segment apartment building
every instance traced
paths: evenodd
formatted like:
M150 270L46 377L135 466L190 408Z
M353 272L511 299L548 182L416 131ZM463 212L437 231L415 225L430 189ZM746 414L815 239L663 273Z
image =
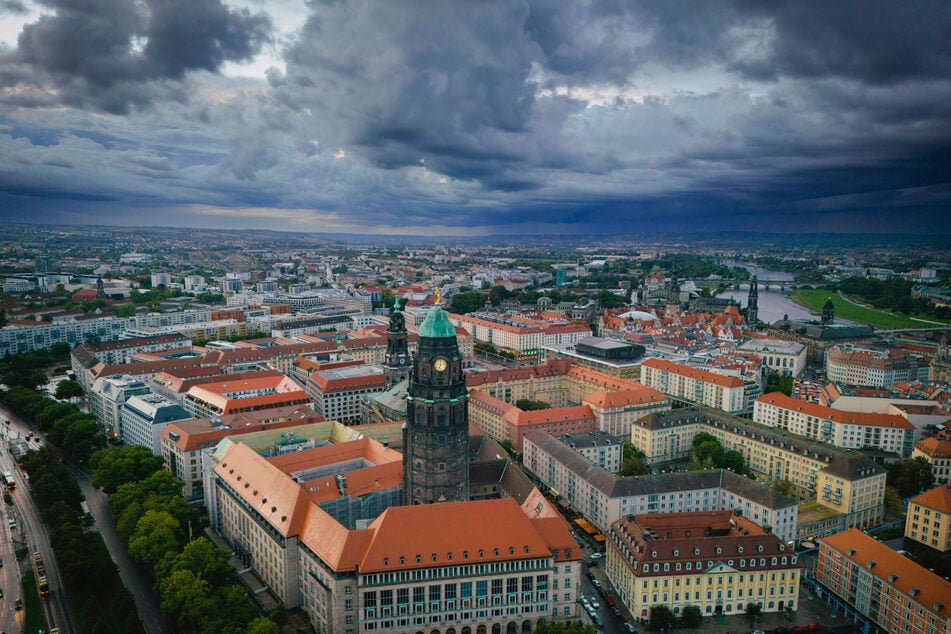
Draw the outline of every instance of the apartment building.
M620 474L623 455L623 449L624 439L620 437L598 431L595 432L555 436L561 441L596 465L609 472L615 474Z
M176 350L188 351L192 348L191 340L178 333L154 337L135 338L80 344L73 349L71 356L76 357L87 352L99 361L109 365L122 364L131 362L136 355L142 353Z
M844 525L848 527L856 526L864 529L877 525L883 521L885 512L883 504L887 472L883 467L864 457L844 457L832 462L816 473L816 500L822 505L843 517Z
M930 463L932 472L936 484L946 484L951 483L951 440L935 437L922 440L916 444L912 454L912 458L922 457Z
M753 474L763 479L788 481L792 486L792 495L800 500L817 499L822 505L840 512L846 508L858 518L884 517L884 469L863 456L849 454L826 444L807 440L739 419L704 411L684 411L661 416L651 416L636 423L632 431L631 440L635 447L645 452L649 462L688 458L694 436L701 432L709 433L720 441L724 449L740 451ZM830 481L820 479L819 474L841 460L846 465L833 469L840 474L850 474L862 480L872 477L864 472L869 469L876 474L871 482L858 486L841 486L844 497L836 503L831 495L825 500L819 493Z
M185 409L196 417L219 417L224 415L270 409L277 407L310 404L310 400L306 393L292 380L285 376L271 372L265 372L258 375L251 373L240 379L223 378L217 381L192 386L183 398L182 405Z
M928 380L929 367L922 357L903 350L874 350L847 345L831 347L826 353L826 373L829 380L834 383L852 385L878 387L888 387L900 382L914 383L919 381Z
M780 392L774 392L756 399L753 412L753 421L768 427L776 427L787 430L795 434L847 449L874 449L897 454L904 458L910 457L914 448L916 429L914 425L901 415L843 411L810 402L792 398Z
M543 429L554 435L579 434L597 430L597 422L591 409L586 406L575 406L557 407L541 410L524 411L515 406L478 390L470 390L469 395L469 423L497 441L510 443L517 453L523 450L523 434L536 429Z
M915 541L940 552L945 553L951 550L951 484L943 484L916 496L909 500L905 529L905 537Z
M720 375L715 373L660 359L649 359L641 364L641 383L676 399L728 412L741 412L747 409L746 388L744 381L737 377Z
M356 425L361 422L366 395L384 391L385 379L383 369L377 366L358 365L314 372L309 376L305 385L306 393L313 399L315 410L327 419Z
M69 320L49 323L43 322L11 324L0 328L0 356L50 348L55 343L66 343L71 347L84 342L90 337L94 337L101 341L115 341L123 336L128 326L129 320L125 318L105 317L70 317Z
M582 554L562 516L535 490L521 505L512 498L387 508L364 529L348 529L320 507L306 483L301 485L293 477L307 473L308 465L296 461L292 468L261 456L245 445L225 441L215 450L214 489L217 523L224 538L288 608L303 608L317 631L332 633L448 631L531 631L541 622L577 620Z
M160 437L162 432L171 422L192 418L192 415L187 412L180 406L154 394L149 393L130 397L120 409L119 413L121 440L128 445L137 445L148 447L155 455L161 455Z
M705 616L742 614L750 604L758 605L763 612L793 611L798 605L799 582L802 566L791 546L742 515L725 510L716 511L627 515L612 523L606 544L606 572L622 602L635 617L646 619L653 606L667 606L678 617L687 605L697 606Z
M797 515L797 501L774 491L767 485L725 470L679 472L620 478L594 463L560 440L543 431L536 431L524 436L523 467L529 474L567 502L600 530L605 531L614 521L627 514L700 511L739 509L748 519L768 527L784 541L792 540L796 535Z
M820 539L820 547L815 577L825 588L868 620L871 632L893 634L939 634L951 630L951 612L949 608L951 593L951 583L859 530L854 528Z
M127 375L117 375L119 376L104 377L96 380L89 392L91 411L105 431L111 438L122 438L122 432L120 414L122 406L132 397L150 394L148 384Z

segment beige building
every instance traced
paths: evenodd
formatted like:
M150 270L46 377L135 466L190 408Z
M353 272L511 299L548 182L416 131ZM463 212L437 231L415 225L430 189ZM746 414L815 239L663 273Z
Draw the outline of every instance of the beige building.
M655 389L673 398L728 412L741 412L747 408L746 397L746 385L742 379L732 376L726 376L680 364L658 359L649 359L642 363L641 380L644 385Z
M912 454L912 458L922 457L930 463L932 471L936 484L948 484L951 480L951 440L937 437L933 437L921 441L916 444Z
M768 427L776 427L787 430L797 435L817 440L845 449L874 449L897 454L905 458L909 457L913 451L916 427L901 415L845 411L790 397L780 392L775 392L757 398L754 405L753 420Z
M772 370L781 374L798 377L805 367L807 354L806 346L799 342L778 339L762 338L756 338L745 342L738 347L737 351L757 354L762 360L763 364Z
M812 441L740 419L714 413L709 411L685 410L663 416L650 416L637 422L632 429L631 443L645 453L649 462L654 463L688 458L694 436L701 432L709 433L718 439L726 450L738 450L744 457L750 469L759 477L770 480L787 480L792 484L792 494L802 500L816 497L817 489L816 485L819 472L838 460L846 459L858 465L869 463L869 459L842 451L828 444Z
M951 485L945 484L920 494L909 500L905 529L905 537L925 545L940 552L946 552L951 550Z
M697 606L704 616L740 614L751 604L758 605L764 613L794 610L798 605L799 580L802 567L793 549L777 537L746 518L731 511L695 512L627 515L613 523L606 544L606 571L622 602L635 617L647 619L653 606L668 606L678 617L685 606Z
M879 465L866 458L858 457L844 457L828 465L816 473L816 491L817 501L824 506L845 517L845 525L849 527L855 526L863 529L878 525L884 518L883 502L886 483L886 470Z
M524 436L523 467L554 494L562 498L600 530L605 531L617 519L631 513L656 513L740 509L747 518L762 525L767 525L784 541L793 540L797 524L797 506L796 501L773 490L767 485L725 470L667 473L644 476L619 477L597 465L562 441L541 430Z

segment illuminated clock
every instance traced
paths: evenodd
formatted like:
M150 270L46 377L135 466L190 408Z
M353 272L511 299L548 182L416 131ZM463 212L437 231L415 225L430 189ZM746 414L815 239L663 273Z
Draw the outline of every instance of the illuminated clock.
M434 367L437 372L441 372L445 371L448 362L444 359L440 358L435 361Z
M401 365L405 365L406 363L406 358L404 357L400 357L399 360L399 364Z

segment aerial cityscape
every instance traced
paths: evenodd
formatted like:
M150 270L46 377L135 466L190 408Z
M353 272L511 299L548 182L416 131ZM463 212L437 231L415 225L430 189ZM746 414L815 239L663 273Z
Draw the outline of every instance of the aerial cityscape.
M942 3L549 2L540 0L465 2L277 0L0 0L0 467L5 515L0 522L0 633L85 634L453 634L699 632L714 634L951 634L951 110L951 11Z

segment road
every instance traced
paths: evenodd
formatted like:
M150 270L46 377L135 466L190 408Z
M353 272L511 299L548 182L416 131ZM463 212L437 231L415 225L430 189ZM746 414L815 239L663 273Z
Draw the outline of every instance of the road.
M116 531L108 505L107 497L102 491L93 487L90 475L73 465L66 464L70 471L76 479L86 500L89 511L95 519L97 527L113 560L117 565L122 582L132 595L139 616L147 634L166 634L171 632L171 628L162 616L159 601L149 582L128 555L125 544Z
M11 473L16 483L16 489L9 492L14 502L12 513L18 528L12 534L17 538L16 546L26 546L28 554L20 564L19 572L13 552L14 546L11 540L4 539L3 559L5 564L3 577L4 589L2 626L6 627L7 632L21 632L24 624L22 611L14 610L14 601L21 596L19 575L32 571L32 553L38 551L42 554L50 589L49 597L40 601L48 627L59 627L64 632L77 632L60 574L44 527L27 485L27 481L16 465L6 446L0 453L0 470ZM4 433L8 436L23 435L27 430L26 426L4 409L0 407L0 417L12 421L9 427L5 425ZM11 531L9 520L3 530Z
M89 510L125 585L131 593L144 628L148 634L168 634L172 630L162 617L159 602L149 582L129 557L124 543L115 530L105 494L93 487L90 476L76 466L67 464L86 499ZM8 451L4 449L0 453L0 471L10 471L18 481L18 486L13 496L18 517L18 529L23 531L21 538L29 540L29 552L39 549L44 558L51 587L51 594L46 616L49 627L59 626L64 634L77 632L62 589L62 584L46 533L22 476ZM5 595L0 604L3 609L0 621L0 630L10 633L23 631L23 614L13 610L13 602L20 594L16 566L5 566L0 571ZM5 408L0 407L0 418L11 421L11 425L3 431L11 437L22 437L32 430ZM14 563L13 545L5 538L1 552L5 563ZM38 449L42 441L36 440L30 447ZM24 570L29 569L30 560L24 559ZM10 530L5 521L0 530Z

